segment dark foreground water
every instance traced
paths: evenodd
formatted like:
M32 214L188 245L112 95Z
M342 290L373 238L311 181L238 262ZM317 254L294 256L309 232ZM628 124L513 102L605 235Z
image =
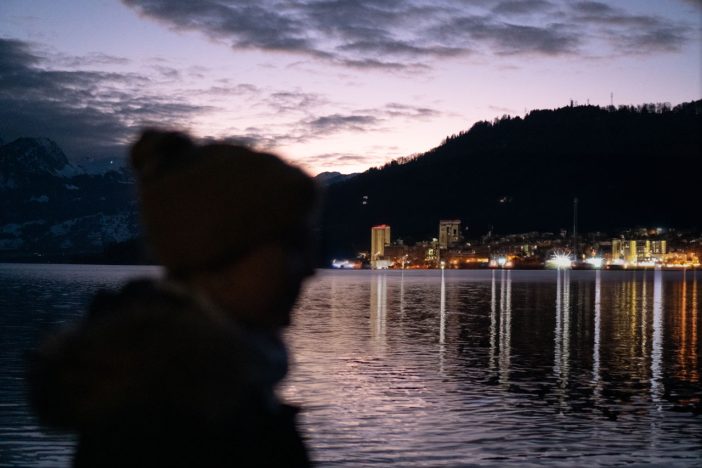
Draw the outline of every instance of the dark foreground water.
M397 466L538 465L625 465L698 466L702 463L702 397L699 330L701 320L698 290L702 272L665 272L445 271L403 272L321 272L308 284L288 336L295 362L282 394L305 408L301 420L315 459L323 466L393 465ZM0 466L59 466L68 464L72 440L64 435L43 433L29 413L22 397L22 354L45 332L77 317L96 288L115 288L132 276L159 274L159 269L139 267L0 265Z

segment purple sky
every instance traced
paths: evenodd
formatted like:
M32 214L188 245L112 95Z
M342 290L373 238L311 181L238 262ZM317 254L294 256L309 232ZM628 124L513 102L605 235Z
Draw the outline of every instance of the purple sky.
M354 172L435 147L447 136L469 128L473 123L507 114L520 115L531 109L560 107L571 101L608 106L612 92L615 105L696 100L702 96L702 0L620 0L606 2L551 0L311 0L275 1L73 0L69 2L4 0L0 1L0 136L6 141L21 136L47 136L57 141L75 162L88 158L123 160L126 146L144 125L184 129L202 138L230 138L278 153L315 173L330 170Z

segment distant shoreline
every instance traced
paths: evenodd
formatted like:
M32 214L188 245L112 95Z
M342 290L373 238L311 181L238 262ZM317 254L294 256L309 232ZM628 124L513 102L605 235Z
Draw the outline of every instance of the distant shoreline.
M54 265L58 266L63 265L90 266L134 266L153 267L158 268L163 266L153 263L130 263L124 262L120 263L90 262L33 261L19 260L15 261L4 259L0 259L0 265ZM666 267L662 268L648 267L631 267L627 268L569 268L564 270L577 271L610 271L615 272L638 271L702 271L702 267ZM398 268L382 269L358 268L347 268L317 267L316 270L331 271L336 271L359 272L363 271L374 272L391 272L442 271L441 268L414 268L402 269ZM560 269L543 267L533 268L486 268L446 268L442 270L455 272L458 271L557 271Z

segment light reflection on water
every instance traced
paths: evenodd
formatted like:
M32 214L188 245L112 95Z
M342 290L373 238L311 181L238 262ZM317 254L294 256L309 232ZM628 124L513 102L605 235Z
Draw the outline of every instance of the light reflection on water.
M303 406L302 424L316 460L324 466L388 464L410 466L628 464L699 465L701 460L702 420L700 401L698 272L490 271L443 271L342 272L322 271L307 285L288 336L295 362L282 392L286 398ZM22 400L22 355L46 330L79 317L90 296L99 288L115 288L134 275L158 275L159 269L139 267L47 266L0 265L0 466L51 466L66 464L72 441L68 436L41 433Z
M505 271L387 272L321 272L303 297L289 336L296 361L284 394L305 407L304 422L316 459L329 466L388 464L399 466L485 464L490 465L657 464L695 466L702 460L702 432L697 331L699 320L696 273L691 272Z

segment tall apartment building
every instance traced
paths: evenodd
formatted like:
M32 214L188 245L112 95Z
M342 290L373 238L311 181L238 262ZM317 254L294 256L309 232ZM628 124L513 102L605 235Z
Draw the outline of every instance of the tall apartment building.
M461 220L441 220L439 224L439 247L442 249L446 249L453 245L460 243L462 241L461 228Z
M635 240L613 239L611 257L612 261L623 261L627 263L634 264L641 262L647 262L659 260L667 253L667 240Z
M385 252L385 246L389 245L391 241L391 228L387 225L380 225L371 227L371 250L370 254L371 268L375 269L377 266L377 261L383 259Z

